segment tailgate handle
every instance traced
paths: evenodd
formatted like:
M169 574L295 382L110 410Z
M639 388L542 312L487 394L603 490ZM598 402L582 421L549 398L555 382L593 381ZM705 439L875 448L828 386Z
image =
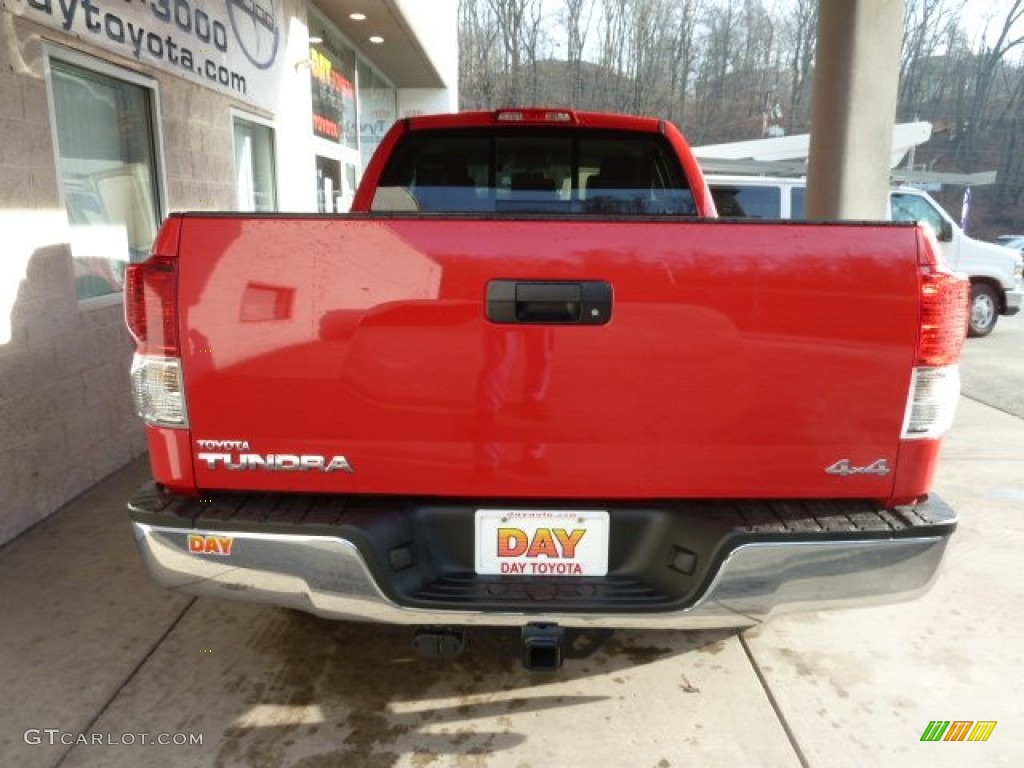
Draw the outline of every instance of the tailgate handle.
M535 281L493 280L487 284L487 319L495 323L548 324L576 324L599 325L609 322L611 316L612 292L610 284L604 281Z

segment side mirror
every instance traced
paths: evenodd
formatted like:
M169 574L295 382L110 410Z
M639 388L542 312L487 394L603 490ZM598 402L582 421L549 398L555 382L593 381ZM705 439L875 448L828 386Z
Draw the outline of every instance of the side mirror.
M951 242L953 238L953 227L950 221L943 218L941 221L940 229L937 233L937 239L941 242Z

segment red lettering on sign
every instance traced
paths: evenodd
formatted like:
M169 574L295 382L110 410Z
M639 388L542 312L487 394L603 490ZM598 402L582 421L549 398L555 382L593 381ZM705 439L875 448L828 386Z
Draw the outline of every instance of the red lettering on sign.
M564 529L554 529L554 534L562 548L563 557L567 558L571 558L575 557L575 551L576 547L582 539L586 532L586 529L576 529L569 533Z
M314 127L314 131L319 134L334 138L338 138L341 132L339 124L331 120L320 115L314 114L313 119Z
M538 529L530 546L526 556L533 558L543 556L551 558L560 558L554 538L550 529Z
M516 557L522 555L527 551L528 543L528 538L525 532L518 528L500 528L498 531L498 557Z

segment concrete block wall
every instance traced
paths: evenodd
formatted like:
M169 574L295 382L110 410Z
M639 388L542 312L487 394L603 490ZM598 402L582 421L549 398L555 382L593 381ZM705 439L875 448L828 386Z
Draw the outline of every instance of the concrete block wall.
M159 82L159 104L168 210L233 210L235 206L233 139L229 103L223 96L185 81L161 74L156 78Z
M228 100L196 85L63 39L58 34L0 9L0 219L0 544L12 538L146 450L143 430L131 404L129 372L133 343L123 324L123 306L118 296L82 304L76 298L66 217L58 187L59 177L47 92L42 41L47 40L145 74L157 81L167 210L234 208L232 133Z

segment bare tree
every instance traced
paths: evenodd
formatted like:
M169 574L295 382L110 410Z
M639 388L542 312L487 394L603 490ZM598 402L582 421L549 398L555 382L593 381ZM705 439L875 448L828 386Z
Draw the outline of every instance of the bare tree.
M495 55L498 30L487 4L482 0L459 0L459 34L460 56L459 62L460 96L464 108L477 109L488 108L494 105L501 87L500 79L497 74Z
M578 106L583 94L582 64L584 51L593 11L593 7L590 0L564 0L565 6L565 19L564 23L567 40L567 57L569 84L568 91L568 104L573 107Z
M521 39L520 44L526 56L526 64L529 70L529 94L528 103L535 105L541 101L539 92L538 65L542 42L544 37L541 24L542 18L541 0L525 0L522 5L524 15L521 24Z
M627 54L627 76L631 83L629 110L639 114L653 114L660 111L664 96L664 78L670 70L672 53L670 20L672 13L671 3L664 0L641 0L636 3L630 25Z
M939 52L946 50L952 32L956 30L966 0L908 0L905 7L904 20L904 34L901 57L899 93L899 104L903 115L909 118L919 114L929 96L930 75L931 65Z
M685 120L690 80L694 70L697 53L697 47L695 38L699 16L702 12L703 0L682 0L675 4L675 11L671 26L670 39L671 56L669 74L669 95L666 113L669 119Z
M627 74L627 48L630 34L629 29L632 8L629 0L601 0L601 47L599 55L599 63L604 72L604 82L600 85L603 91L602 106L609 109L624 111L627 107L627 98L623 84Z
M783 68L775 21L759 0L746 0L741 17L741 56L734 64L737 91L745 112L745 123L760 127L760 135L767 135L768 125L775 124L781 118L782 80Z
M786 45L789 53L789 98L785 118L786 133L792 133L804 129L809 129L810 119L811 74L815 58L818 15L818 0L793 0L783 21L784 34L787 39Z
M983 35L981 51L976 57L972 93L969 102L969 111L961 116L961 129L958 155L962 162L972 157L977 139L988 112L990 98L995 82L995 75L1008 54L1014 49L1024 44L1024 32L1018 31L1018 24L1024 17L1024 0L1013 0L996 32L995 39L991 46L987 42L987 34Z
M705 31L701 62L697 69L694 92L694 122L697 136L713 136L722 115L727 86L726 82L735 39L736 13L731 3L724 6L712 6L706 10L702 21Z
M504 82L500 99L501 103L515 105L523 103L524 94L523 83L523 55L525 51L526 30L528 26L528 11L533 4L540 0L486 0L497 27L498 38L503 53L500 73Z

